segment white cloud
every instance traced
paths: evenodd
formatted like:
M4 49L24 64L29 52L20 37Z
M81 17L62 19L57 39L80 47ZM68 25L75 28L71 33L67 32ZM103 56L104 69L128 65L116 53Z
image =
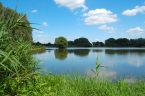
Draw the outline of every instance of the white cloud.
M63 6L67 7L71 10L73 10L77 8L81 8L82 6L83 10L81 11L84 11L88 9L85 5L85 0L54 0L56 4L59 4L59 6Z
M101 30L114 31L117 29L113 27L109 27L106 25L102 25L101 27L100 25L98 29Z
M117 15L112 13L110 10L102 9L97 9L95 10L91 10L87 13L84 13L83 16L86 16L85 21L86 24L88 25L103 24L110 23L118 21L117 16Z
M39 33L39 34L44 33L43 31L39 30L33 29L34 32Z
M46 35L37 35L36 38L48 38L50 36Z
M30 12L34 13L38 12L38 10L33 10Z
M144 13L145 11L145 6L135 6L135 8L133 9L128 9L122 12L123 15L129 16L133 16L137 14L138 13Z
M139 35L143 33L144 31L144 29L139 28L141 27L135 27L137 28L133 28L126 31L128 32L132 35Z
M112 27L108 27L107 25L101 25L101 27L100 25L98 29L101 30L105 30L109 32L107 33L115 33L116 28Z
M45 22L43 22L42 24L43 26L47 26L49 25Z

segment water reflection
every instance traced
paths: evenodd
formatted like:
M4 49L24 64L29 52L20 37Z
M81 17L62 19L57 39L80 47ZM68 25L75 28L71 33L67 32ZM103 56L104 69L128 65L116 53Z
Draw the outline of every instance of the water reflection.
M82 57L84 57L88 55L90 51L90 49L77 49L73 50L68 50L68 53L72 54L73 52L74 54L74 55Z
M105 54L111 54L109 55L119 54L120 55L133 54L135 53L141 55L145 54L145 50L130 50L126 49L128 50L123 49L125 50L120 49L120 50L106 49L105 52Z
M99 70L99 73L97 77L95 78L98 80L102 80L100 79L104 78L108 80L112 80L117 78L116 74L117 75L118 74L114 71L109 70L105 69L101 69L103 70ZM87 76L88 76L92 78L96 77L95 76L95 74L92 70L88 69L87 72Z
M105 52L105 54L113 55L116 54L124 55L129 54L127 53L131 51L127 50L118 50L106 49Z
M55 51L54 49L54 54L56 59L63 60L67 57L68 51L69 50L63 49L56 49Z
M144 76L145 72L145 47L144 49L132 48L133 49L125 48L94 48L82 49L78 48L62 49L53 49L55 48L47 50L45 53L35 55L38 59L42 60L43 64L40 65L42 65L50 71L55 73L60 74L63 72L68 72L72 70L77 73L78 72L79 72L84 75L87 73L90 77L94 77L95 75L93 71L90 69L95 69L96 58L99 56L99 64L100 64L109 68L100 68L99 70L98 79L105 78L111 78L116 80L124 77L127 82L132 82L138 79L140 79L140 76ZM97 55L100 53L101 53L101 55ZM58 59L60 60L55 60Z
M101 49L93 49L92 52L94 52L99 53L104 51Z
M74 50L74 54L77 56L83 57L88 55L90 51L89 49L86 49L82 50Z

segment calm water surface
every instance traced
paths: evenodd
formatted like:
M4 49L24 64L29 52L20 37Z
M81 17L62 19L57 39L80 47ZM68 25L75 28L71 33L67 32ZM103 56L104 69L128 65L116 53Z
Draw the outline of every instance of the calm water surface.
M75 73L80 73L83 75L87 74L89 76L94 77L95 75L93 71L91 70L95 70L95 66L97 57L99 58L99 63L103 66L109 67L107 68L99 68L99 74L98 79L104 78L104 77L108 79L115 80L117 80L123 78L126 80L130 80L132 82L136 80L141 78L145 78L145 48L68 48L64 50L60 50L53 48L49 48L44 53L34 54L34 56L42 62L38 63L43 67L44 71L48 72L49 71L57 74L66 73L71 73L71 72Z

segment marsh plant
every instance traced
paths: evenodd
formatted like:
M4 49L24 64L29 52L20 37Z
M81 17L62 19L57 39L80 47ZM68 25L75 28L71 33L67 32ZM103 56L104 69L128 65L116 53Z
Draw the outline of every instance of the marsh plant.
M99 58L97 57L95 66L95 70L91 69L92 71L95 75L94 79L96 79L98 77L99 71L98 72L99 68L103 67L104 68L108 68L106 66L102 66L99 62Z
M11 18L7 19L3 18L0 18L0 79L0 94L6 95L8 93L12 93L8 95L15 95L16 89L19 87L16 85L20 85L21 84L15 82L19 81L19 82L23 81L24 82L34 74L35 74L34 69L37 63L36 60L33 59L29 53L30 45L31 47L31 42L25 41L22 37L22 36L16 38L12 35L16 28L20 27L19 26L27 28L30 28L30 23L29 23L22 19L27 15L25 14L20 14L18 18L16 12L15 12L12 16L11 14ZM4 13L3 15L5 15Z

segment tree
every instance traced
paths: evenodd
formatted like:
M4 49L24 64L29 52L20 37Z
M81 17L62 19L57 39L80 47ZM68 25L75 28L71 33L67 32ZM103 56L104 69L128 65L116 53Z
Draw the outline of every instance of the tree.
M55 43L54 43L58 48L59 46L59 50L60 49L64 48L68 46L68 42L66 38L61 36L57 38L55 38Z
M50 42L45 45L50 46L52 45L52 44Z
M106 40L105 41L105 45L108 46L116 46L116 40L114 38L110 38Z
M118 46L125 47L129 46L129 40L126 38L118 38L116 41L116 46L118 43Z
M103 47L104 45L104 43L102 42L96 41L98 42L92 42L93 46L96 47Z
M74 41L68 41L68 46L70 47L74 47L75 45L74 46Z
M74 42L75 46L80 47L92 47L92 45L87 38L81 37L82 38L75 39Z

